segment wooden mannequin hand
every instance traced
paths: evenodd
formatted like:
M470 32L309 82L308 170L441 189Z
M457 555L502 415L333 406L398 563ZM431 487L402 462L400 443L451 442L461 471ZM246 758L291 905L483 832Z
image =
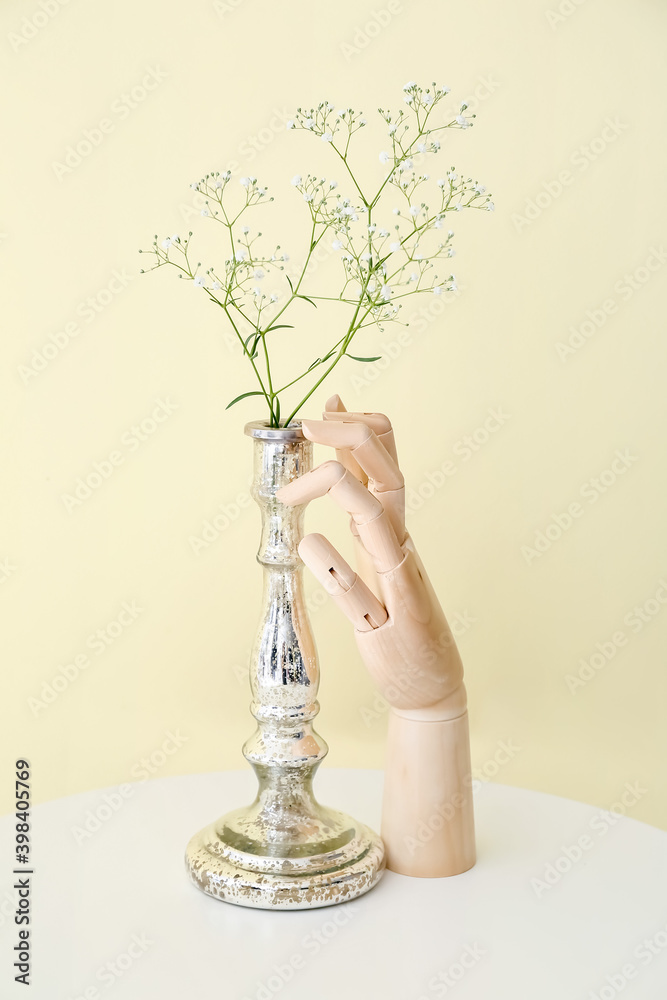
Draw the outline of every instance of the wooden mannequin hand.
M354 625L356 640L365 664L390 706L410 718L430 720L459 718L466 710L462 663L446 618L405 527L404 480L398 466L392 426L384 414L348 413L337 395L327 402L323 421L303 420L303 432L311 441L336 447L337 461L328 461L283 488L277 497L286 504L302 504L327 493L351 515L350 525L358 544L358 556L368 583L356 574L328 540L318 533L305 536L298 549L303 560Z
M451 876L467 871L476 861L468 721L461 660L446 619L405 527L404 481L398 465L391 423L383 414L348 413L337 395L327 402L323 421L302 421L303 431L307 439L336 448L337 461L329 460L281 489L277 495L284 504L302 504L326 493L351 515L350 526L357 540L364 579L356 574L326 538L316 533L304 537L298 549L303 560L354 625L356 640L365 664L390 706L383 803L382 832L389 869L402 874L423 877Z

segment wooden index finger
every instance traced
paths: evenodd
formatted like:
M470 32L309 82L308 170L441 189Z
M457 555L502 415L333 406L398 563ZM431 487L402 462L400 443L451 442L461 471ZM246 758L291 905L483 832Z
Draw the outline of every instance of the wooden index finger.
M339 395L334 395L326 402L323 419L332 420L348 419L363 423L370 427L393 459L398 465L398 459L393 429L390 419L384 413L374 412L347 411Z
M336 457L363 485L367 485L368 481L368 477L357 461L355 460L347 449L336 449ZM339 416L348 414L346 409L339 395L336 394L328 399L325 404L325 410L323 414L323 419L333 419Z
M307 438L318 443L335 447L338 451L349 452L368 476L370 492L380 500L388 515L397 537L401 543L406 539L405 518L404 479L396 462L380 441L376 433L367 423L350 419L352 414L342 413L342 419L320 421L302 420L303 432Z

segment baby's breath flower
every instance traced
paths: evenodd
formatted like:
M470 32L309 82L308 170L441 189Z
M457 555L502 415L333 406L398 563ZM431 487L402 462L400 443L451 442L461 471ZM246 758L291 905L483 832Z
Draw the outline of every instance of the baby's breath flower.
M268 351L254 351L253 369L271 409L270 426L278 426L281 408L284 422L291 421L321 381L322 368L314 372L311 390L291 413L278 405L278 396L302 379L333 356L342 357L353 336L373 322L382 332L384 323L396 319L404 295L430 292L439 296L458 289L454 274L443 280L433 270L435 262L454 255L451 229L445 242L436 243L431 231L443 230L446 213L471 206L493 211L494 205L482 184L457 175L453 167L436 183L442 194L432 212L422 191L431 176L414 165L417 153L421 158L440 151L439 134L448 127L469 128L475 117L463 101L455 118L450 112L437 123L433 109L450 90L432 85L426 91L411 80L402 87L407 109L379 110L385 133L384 146L377 155L387 174L375 194L363 185L352 166L350 139L368 122L359 112L322 101L307 111L299 107L285 129L301 128L312 132L331 145L340 128L347 126L345 153L333 147L357 193L347 198L335 193L338 182L310 174L296 174L290 181L306 201L313 228L300 267L282 278L290 286L261 293L268 271L284 272L289 256L276 244L272 252L258 249L262 234L239 221L243 213L271 199L252 175L238 179L245 192L240 205L222 201L236 198L228 186L232 171L209 173L189 186L204 196L201 216L212 216L227 229L232 248L221 272L189 264L191 232L181 241L177 234L152 243L157 268L168 263L223 305L241 340L256 346L272 326L264 305L280 301L281 306L268 315L281 316L297 297L332 298L308 289L313 253L323 237L329 236L329 244L342 262L344 282L339 299L356 309L346 334L305 372L274 393L267 392L272 376ZM378 228L374 213L386 212L386 188L393 187L402 207L394 207L392 229ZM267 338L273 343L286 338Z

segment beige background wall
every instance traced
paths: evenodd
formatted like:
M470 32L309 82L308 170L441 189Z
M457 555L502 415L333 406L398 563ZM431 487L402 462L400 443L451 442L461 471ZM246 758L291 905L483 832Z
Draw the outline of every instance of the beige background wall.
M259 607L258 516L246 499L251 454L242 423L258 415L251 402L225 413L226 402L250 382L210 306L166 273L138 278L138 246L201 223L189 182L235 160L237 174L254 173L288 203L278 213L295 257L302 231L288 178L308 169L313 146L282 127L289 110L324 98L367 110L400 104L405 80L446 83L478 113L476 128L449 137L441 158L489 184L497 213L468 215L456 227L458 297L412 326L413 342L382 369L341 368L309 412L337 389L351 406L390 412L413 500L410 525L460 638L470 697L474 764L480 776L610 806L630 782L639 784L633 816L665 827L667 570L665 516L665 322L667 219L664 191L667 9L657 0L558 0L458 3L412 0L325 4L256 1L5 2L1 9L3 179L0 219L3 295L1 584L4 652L2 751L5 805L15 756L31 758L37 800L146 777L145 758L158 776L243 766L239 745L251 730L244 666ZM332 746L328 766L381 766L385 714L358 660L352 638L311 586L322 670L320 730ZM294 343L307 355L336 329L337 315L304 309ZM115 450L123 460L86 501L68 509L64 496ZM350 553L344 520L321 502L308 520ZM101 141L78 164L65 156L105 118ZM226 512L228 526L195 552L207 522ZM68 667L70 677L48 706L35 703ZM449 459L457 470L433 491L428 484ZM364 342L371 351L398 335L390 329ZM158 408L158 421L141 438L133 429ZM483 429L490 410L503 413L491 433ZM528 551L548 528L542 553Z

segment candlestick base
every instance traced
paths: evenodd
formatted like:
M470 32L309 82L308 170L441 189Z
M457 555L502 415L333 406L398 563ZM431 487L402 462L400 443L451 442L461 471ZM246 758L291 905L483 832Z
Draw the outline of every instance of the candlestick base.
M327 906L350 900L370 890L380 878L385 866L383 845L380 837L367 827L342 813L322 808L315 803L316 810L296 821L299 831L295 837L293 817L286 838L275 839L275 826L271 842L262 839L260 832L261 813L256 802L253 806L230 813L193 836L186 849L186 869L195 886L212 897L234 904L257 908L276 909L305 909Z

